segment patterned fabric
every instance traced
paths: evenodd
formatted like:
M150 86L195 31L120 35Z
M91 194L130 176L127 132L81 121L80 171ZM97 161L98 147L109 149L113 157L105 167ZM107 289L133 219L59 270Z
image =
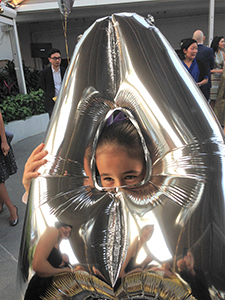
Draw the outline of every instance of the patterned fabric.
M217 73L213 73L212 75L211 73L211 80L212 86L210 92L210 99L212 100L216 100L217 98L218 89L220 81L222 74ZM217 53L215 53L215 65L214 69L223 69L224 63L223 55L221 51Z
M0 183L2 183L6 181L9 177L11 175L16 173L17 171L17 167L15 159L12 148L11 147L8 136L6 136L7 138L8 143L10 147L10 149L7 155L5 157L2 151L2 149L0 149ZM1 139L0 142L1 144Z

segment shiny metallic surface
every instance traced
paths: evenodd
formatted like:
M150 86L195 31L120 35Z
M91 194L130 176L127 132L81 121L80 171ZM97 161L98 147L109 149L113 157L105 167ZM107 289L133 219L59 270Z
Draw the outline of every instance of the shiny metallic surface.
M58 0L58 3L60 11L62 14L63 15L66 17L71 13L74 1L75 0Z
M142 256L152 252L156 261L164 261L172 258L176 260L182 257L182 249L187 246L194 255L196 267L202 269L207 276L208 282L220 290L224 290L225 284L224 266L225 262L225 216L224 212L225 194L225 139L219 124L195 83L183 67L176 54L160 31L146 19L136 14L122 13L97 20L83 35L76 47L61 89L45 139L48 163L40 169L41 175L32 182L27 209L19 259L18 278L22 298L29 280L33 274L32 267L33 254L40 237L47 226L53 226L57 220L73 226L72 234L66 247L71 263L86 266L91 276L100 275L110 288L115 286L129 246L145 224L155 224L153 236L147 243ZM93 166L97 141L107 119L115 109L127 112L141 138L145 155L146 175L144 179L136 188L129 187L118 187L113 190L103 189L98 185ZM85 161L85 152L91 146L92 152L92 165Z
M123 279L119 289L115 292L107 284L85 272L80 271L72 274L63 274L55 277L54 285L48 289L44 300L61 299L65 299L63 295L67 295L73 299L84 299L91 294L98 299L107 299L111 300L122 299L120 300L129 299L133 299L132 296L136 299L137 295L141 295L141 299L172 299L177 300L181 299L196 300L191 294L189 286L179 280L175 281L172 280L153 273L148 273L144 274L140 272L132 275L130 275Z

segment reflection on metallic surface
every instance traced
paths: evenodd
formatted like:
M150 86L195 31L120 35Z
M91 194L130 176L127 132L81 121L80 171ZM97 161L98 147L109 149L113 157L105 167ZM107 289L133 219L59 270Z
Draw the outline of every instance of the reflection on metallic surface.
M76 47L61 89L46 136L45 142L48 153L48 163L40 169L41 175L32 182L26 215L19 259L19 281L22 295L32 274L32 263L33 253L41 235L47 226L52 226L56 220L72 225L73 229L67 249L71 262L84 265L90 274L94 275L94 269L98 270L106 282L113 288L117 280L129 246L145 224L155 224L156 230L142 253L148 254L150 248L156 260L163 261L173 257L178 260L181 256L183 247L188 247L194 255L197 268L201 268L207 275L208 282L220 290L224 289L225 241L224 187L225 153L224 135L218 123L195 83L183 67L176 54L158 29L146 19L134 14L124 14L113 15L96 21L83 35ZM130 119L135 121L143 139L143 147L146 154L146 165L148 173L138 188L132 190L128 187L107 191L97 185L93 167L92 176L93 186L85 184L87 177L84 160L85 152L89 145L93 145L92 150L94 155L98 137L108 117L116 109L130 113ZM164 243L162 248L159 239L160 234Z
M176 300L183 299L193 300L195 299L191 294L189 287L184 285L178 278L174 279L164 278L156 273L151 272L141 273L137 273L124 278L118 290L114 293L113 289L108 285L94 276L88 274L87 272L78 271L71 274L64 274L55 276L54 282L47 292L43 300L64 299L64 294L74 299L84 299L91 294L93 298L114 300L119 299L129 299L133 297L137 298L139 296L143 299L172 299Z

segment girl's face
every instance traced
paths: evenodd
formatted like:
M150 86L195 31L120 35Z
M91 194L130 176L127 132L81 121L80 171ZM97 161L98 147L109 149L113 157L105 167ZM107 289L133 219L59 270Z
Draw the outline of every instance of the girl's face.
M106 144L97 149L96 154L96 163L97 167L100 177L101 183L103 187L117 187L127 185L132 185L136 184L140 182L144 179L145 174L145 170L143 162L141 158L133 158L129 156L125 148L117 145Z
M225 45L225 41L223 37L219 42L218 47L221 51L223 49Z
M186 53L186 58L188 58L192 60L196 57L198 50L198 48L197 43L194 43L190 45L187 50L185 48L183 51L185 55Z
M68 239L70 237L72 229L70 226L63 226L59 228L60 233L62 237L62 239Z
M146 242L150 239L153 233L154 227L153 225L148 225L150 226L147 226L142 230L141 235L141 239L142 239Z

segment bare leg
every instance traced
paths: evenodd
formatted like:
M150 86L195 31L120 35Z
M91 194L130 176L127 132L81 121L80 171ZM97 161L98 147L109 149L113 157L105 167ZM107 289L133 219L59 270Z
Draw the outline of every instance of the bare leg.
M6 188L5 183L0 183L0 201L4 203L7 207L9 209L10 215L10 221L12 221L16 219L17 217L17 212L16 208L13 204L10 199Z

